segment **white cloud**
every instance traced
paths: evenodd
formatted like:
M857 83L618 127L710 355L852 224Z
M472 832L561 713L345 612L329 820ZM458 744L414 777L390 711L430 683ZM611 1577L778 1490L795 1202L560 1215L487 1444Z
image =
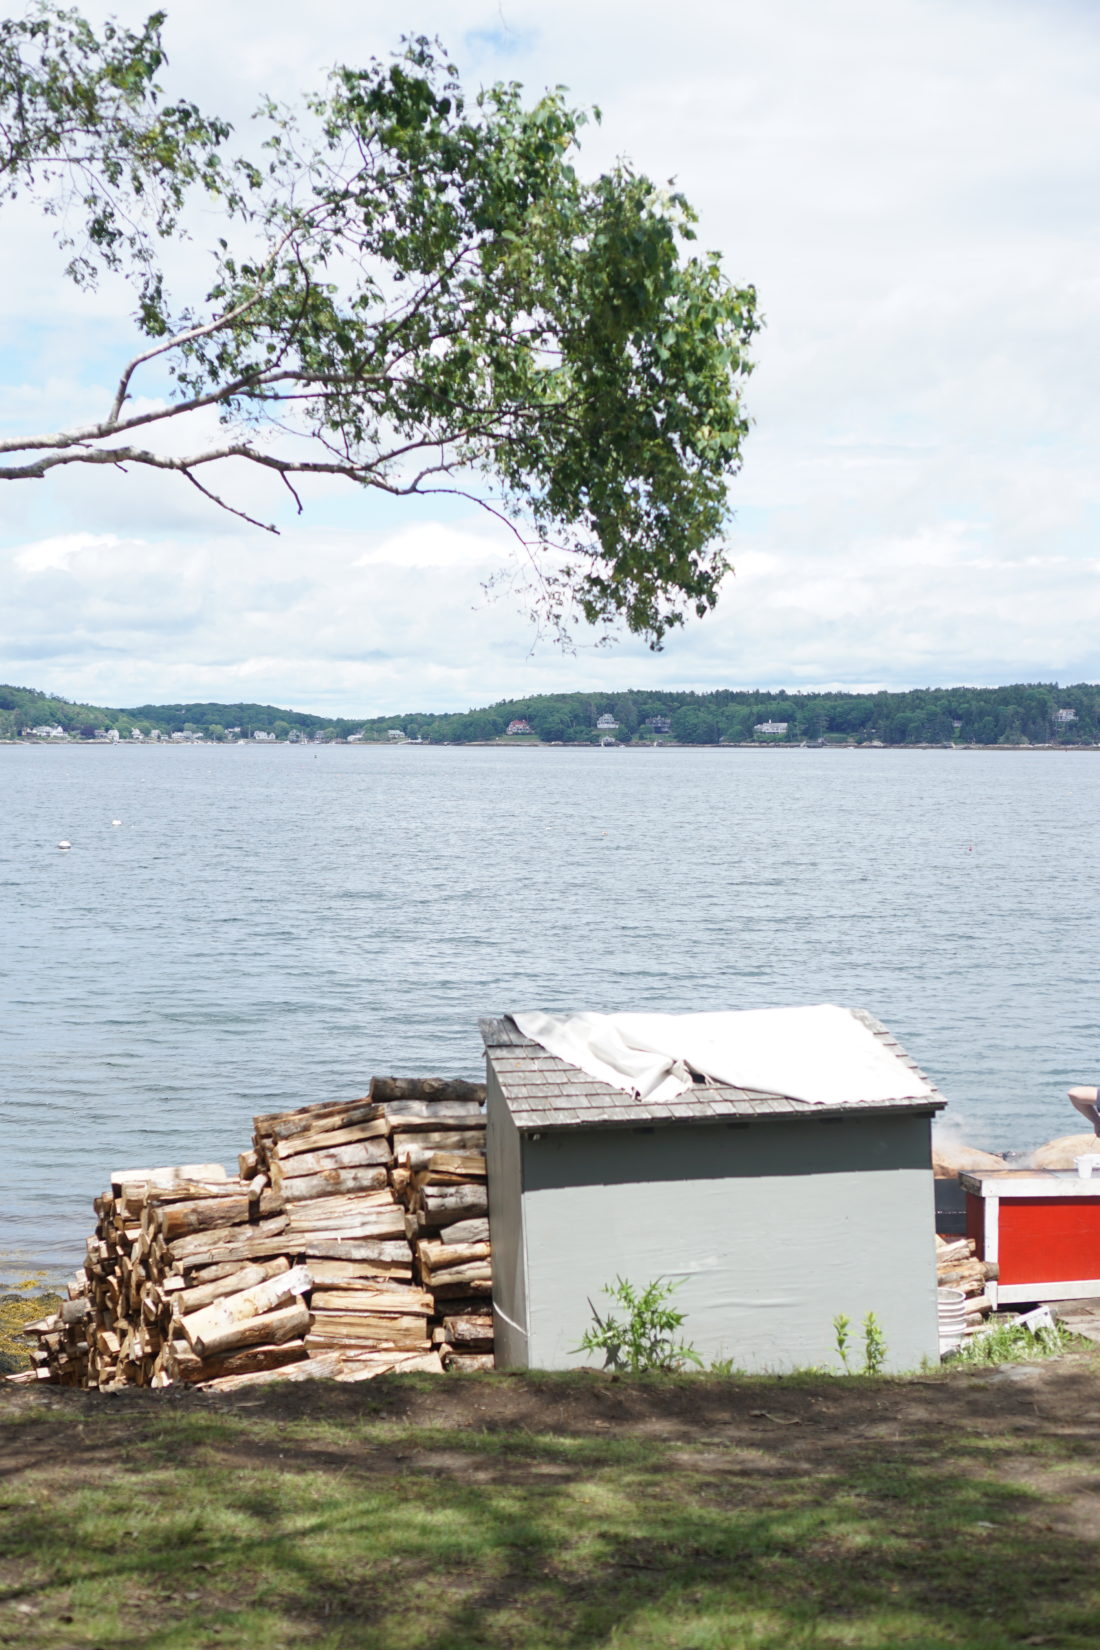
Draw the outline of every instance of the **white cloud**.
M629 642L616 653L530 654L531 631L506 600L487 604L481 587L511 555L508 533L454 505L410 509L331 483L310 489L302 523L264 481L238 466L219 480L237 505L284 529L274 540L216 514L181 481L156 475L75 474L7 492L8 596L0 674L99 699L254 696L352 710L475 703L510 692L588 684L718 685L876 683L1100 676L1096 453L1100 436L1093 367L1100 316L1095 198L1100 178L1100 16L1093 9L1025 0L789 0L715 8L688 0L675 13L608 0L526 0L506 6L424 0L416 28L441 33L478 78L522 78L533 91L562 80L604 109L603 127L587 129L586 165L604 164L623 152L660 179L673 175L701 211L700 243L721 248L733 277L757 282L767 320L747 398L756 422L734 492L730 579L718 614L674 637L660 658ZM0 245L8 381L0 409L6 427L43 428L95 413L128 349L127 303L109 289L89 303L59 281L43 227L22 207ZM396 44L392 8L319 0L306 16L287 0L237 0L228 8L200 0L168 17L171 86L242 120L263 88L290 97L336 60L361 60ZM126 0L110 7L134 23L146 8ZM200 268L199 244L180 267Z
M502 527L494 535L459 530L437 523L416 525L383 539L359 555L351 565L356 568L391 566L401 568L470 568L485 573L491 567L506 560L515 543Z

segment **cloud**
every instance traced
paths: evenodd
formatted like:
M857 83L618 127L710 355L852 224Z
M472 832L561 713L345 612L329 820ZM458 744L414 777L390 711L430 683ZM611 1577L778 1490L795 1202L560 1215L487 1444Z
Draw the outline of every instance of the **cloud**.
M585 170L627 154L656 178L674 177L700 210L700 244L721 249L734 279L756 281L767 320L747 398L753 418L728 546L736 570L716 615L675 635L658 658L629 640L615 653L537 651L516 599L487 600L483 587L515 554L509 535L458 503L407 507L334 483L308 488L303 521L264 480L238 465L220 479L234 503L283 529L275 540L217 514L182 482L156 475L74 474L6 492L7 657L40 659L54 687L90 698L237 697L244 682L273 701L352 710L463 706L511 693L585 685L884 684L1100 676L1097 539L1100 420L1092 365L1100 322L1099 225L1089 207L1100 183L1100 17L1093 8L1028 0L778 0L772 7L681 5L676 16L615 1L507 4L425 1L416 28L442 35L471 80L522 77L533 94L560 81L603 109L603 125L585 128ZM6 428L42 429L96 414L132 345L128 299L112 287L86 301L60 281L47 229L21 204L0 244L6 376L0 419ZM319 81L328 64L385 54L397 44L391 7L318 1L307 17L287 0L242 0L228 9L200 0L168 18L169 87L229 113L243 129L261 89L285 97ZM203 269L202 241L181 252L181 276ZM145 8L126 0L111 8L135 23Z

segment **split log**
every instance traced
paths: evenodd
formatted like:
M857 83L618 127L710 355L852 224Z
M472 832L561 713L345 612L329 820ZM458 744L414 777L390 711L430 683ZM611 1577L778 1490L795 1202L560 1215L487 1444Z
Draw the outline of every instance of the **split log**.
M323 1147L279 1157L275 1170L285 1183L290 1176L296 1177L320 1174L330 1170L356 1169L390 1164L392 1156L388 1142L385 1138L377 1139L372 1138L330 1147Z
M323 1348L350 1343L382 1347L397 1347L410 1350L427 1350L431 1347L425 1319L419 1317L406 1319L386 1316L350 1315L325 1311L312 1314L312 1321L305 1337L307 1347L319 1346Z
M429 1186L453 1186L486 1181L486 1160L483 1154L463 1154L435 1151L424 1166L416 1170L413 1176L413 1185L418 1188Z
M305 1252L300 1244L276 1233L254 1237L241 1237L237 1243L224 1242L204 1251L191 1251L181 1256L173 1255L173 1266L187 1276L201 1271L203 1277L191 1280L197 1283L205 1280L208 1268L222 1262L236 1268L249 1261L269 1259L280 1255L291 1256ZM242 1234L250 1228L239 1228Z
M379 1271L380 1261L361 1261L322 1259L311 1256L308 1262L316 1286L329 1285L351 1288L365 1287L369 1288L392 1289L398 1287L398 1281ZM400 1245L402 1256L400 1263L407 1273L411 1273L411 1256L404 1245Z
M445 1316L443 1326L447 1340L456 1348L462 1350L481 1351L490 1350L494 1337L493 1317L486 1315L477 1316Z
M445 1361L445 1367L448 1371L461 1372L472 1372L491 1371L496 1368L495 1356L491 1354L479 1354L450 1352Z
M200 1383L204 1390L229 1392L274 1381L289 1382L337 1378L343 1356L338 1350L321 1356L312 1353L302 1344L302 1357L282 1367L250 1369L224 1375L213 1373Z
M243 1244L275 1237L287 1229L288 1217L284 1214L270 1217L247 1225L224 1226L174 1239L167 1247L173 1262L185 1259L208 1249L225 1248L227 1254L223 1258L232 1258L229 1252Z
M491 1257L491 1246L488 1242L468 1244L444 1244L422 1239L418 1247L417 1253L425 1270L430 1272L487 1260Z
M440 1130L432 1127L420 1132L397 1131L393 1135L392 1144L395 1161L417 1169L424 1167L436 1151L476 1152L485 1150L485 1129L483 1124L476 1128L467 1125L450 1130Z
M441 1225L452 1223L460 1219L488 1215L487 1189L485 1185L466 1185L456 1187L436 1188L426 1187L420 1194L423 1211L434 1224Z
M389 1133L389 1125L383 1117L352 1125L347 1128L307 1131L275 1143L274 1154L281 1162L320 1149L329 1150L370 1140L385 1140Z
M485 1102L485 1085L458 1079L430 1078L404 1078L375 1076L370 1083L370 1098L376 1102L413 1101L426 1102L464 1102L479 1106Z
M331 1194L342 1194L385 1187L388 1182L387 1169L383 1166L358 1168L329 1168L317 1173L291 1177L280 1176L282 1194L288 1204L295 1201L324 1197Z
M358 1382L376 1378L381 1375L423 1371L442 1374L443 1367L438 1355L392 1353L370 1358L358 1352L334 1350L328 1353L314 1354L306 1362L266 1373L244 1374L205 1384L213 1391L232 1391L270 1381L301 1381L331 1378L341 1382Z
M492 1269L491 1260L476 1260L462 1265L439 1267L430 1271L431 1287L436 1290L439 1286L491 1281Z
M343 1260L373 1263L402 1270L411 1275L412 1256L406 1243L371 1240L332 1240L312 1239L295 1242L292 1252L306 1256L312 1265L313 1259Z
M433 1276L432 1289L438 1303L443 1302L451 1303L461 1300L477 1301L481 1305L492 1298L492 1279L438 1282Z
M309 1356L304 1340L292 1340L280 1345L265 1345L253 1346L226 1353L219 1357L202 1358L185 1346L174 1348L176 1364L174 1378L183 1380L190 1384L204 1383L233 1375L256 1371L271 1371L301 1362Z
M350 1241L368 1239L388 1240L404 1239L404 1223L400 1210L367 1210L357 1217L346 1215L330 1222L314 1212L316 1205L309 1205L309 1212L290 1226L286 1234L287 1245L301 1247L303 1243L321 1239L328 1241Z
M430 1292L411 1284L400 1284L391 1280L369 1279L349 1279L342 1276L334 1283L323 1284L317 1278L317 1267L324 1263L312 1263L310 1269L314 1277L314 1290L310 1301L316 1308L331 1305L329 1295L345 1303L352 1310L358 1310L360 1302L365 1310L391 1311L430 1314L433 1307L433 1298Z
M381 1292L336 1288L314 1289L311 1298L311 1310L315 1313L328 1311L350 1316L363 1315L371 1316L390 1315L426 1319L433 1310L434 1302L431 1296L410 1289L405 1296Z
M221 1298L180 1319L180 1329L190 1345L203 1356L209 1338L215 1337L227 1326L268 1313L295 1297L307 1293L312 1287L312 1278L307 1266L298 1266L265 1279L242 1291Z
M123 1186L141 1183L149 1186L168 1187L181 1181L208 1182L222 1181L228 1178L224 1166L216 1163L207 1163L116 1171L110 1175L112 1194L118 1197Z
M285 1256L279 1256L267 1261L253 1262L226 1272L222 1267L213 1269L223 1273L220 1277L173 1292L169 1298L176 1313L182 1317L229 1295L234 1295L252 1288L268 1279L290 1272L290 1260Z
M204 1359L232 1350L269 1343L277 1345L287 1341L307 1338L311 1321L309 1309L300 1298L292 1304L254 1317L226 1323L224 1327L210 1332L191 1342L194 1350Z
M476 1108L451 1106L445 1109L429 1107L417 1102L404 1102L397 1105L382 1108L395 1138L411 1135L442 1134L445 1138L437 1143L437 1148L446 1148L448 1135L452 1140L456 1133L478 1135L475 1146L484 1144L485 1114Z
M455 1246L467 1244L490 1243L490 1231L488 1218L472 1218L461 1220L438 1228L438 1239L444 1246Z
M151 1206L149 1211L154 1230L168 1242L192 1233L200 1233L248 1222L253 1202L247 1194L229 1197L214 1197L170 1203L163 1207Z
M295 1111L255 1118L254 1122L258 1148L261 1139L276 1142L287 1140L299 1135L332 1129L344 1129L360 1123L370 1122L382 1115L379 1107L368 1099L347 1103L336 1103L299 1109Z

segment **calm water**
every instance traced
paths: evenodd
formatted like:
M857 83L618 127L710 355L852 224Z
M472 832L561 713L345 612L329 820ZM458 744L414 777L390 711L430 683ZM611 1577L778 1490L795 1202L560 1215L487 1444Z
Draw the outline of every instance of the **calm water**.
M1100 755L864 751L602 751L249 746L220 748L1 748L0 898L4 985L0 1048L0 1283L25 1264L76 1265L92 1223L90 1200L117 1166L235 1157L248 1143L253 1112L362 1093L373 1072L481 1074L477 1015L520 1007L691 1010L831 1001L868 1007L890 1026L948 1094L951 1114L975 1144L1024 1147L1078 1126L1063 1089L1100 1074L1095 978L1100 946L1100 870L1091 850L1100 800Z

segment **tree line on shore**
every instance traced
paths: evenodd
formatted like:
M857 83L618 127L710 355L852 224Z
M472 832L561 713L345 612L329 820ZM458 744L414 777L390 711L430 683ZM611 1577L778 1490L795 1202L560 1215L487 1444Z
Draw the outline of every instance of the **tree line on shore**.
M672 742L689 745L749 742L810 743L880 742L886 746L965 744L993 746L1100 743L1100 685L1036 683L989 688L957 687L869 693L796 693L783 690L648 691L549 694L509 700L459 713L418 712L367 718L334 718L259 704L189 703L115 709L81 704L26 688L0 685L0 737L15 738L39 726L60 726L68 736L88 739L113 728L122 736L191 733L216 741L268 733L278 739L345 739L357 735L365 742L388 741L392 734L437 743L463 744L501 739L586 744L608 737L620 742ZM531 733L507 733L515 723L525 723ZM598 727L601 718L613 720L615 727ZM767 725L783 731L756 732Z

